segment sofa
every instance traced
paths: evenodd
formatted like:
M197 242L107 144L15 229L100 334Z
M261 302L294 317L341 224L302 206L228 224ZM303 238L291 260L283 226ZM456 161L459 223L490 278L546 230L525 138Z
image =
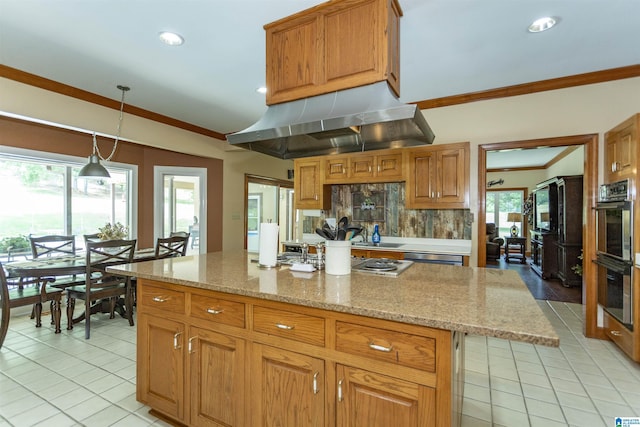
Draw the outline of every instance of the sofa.
M501 253L501 248L504 244L504 239L498 236L499 231L494 223L486 223L486 260L499 260Z

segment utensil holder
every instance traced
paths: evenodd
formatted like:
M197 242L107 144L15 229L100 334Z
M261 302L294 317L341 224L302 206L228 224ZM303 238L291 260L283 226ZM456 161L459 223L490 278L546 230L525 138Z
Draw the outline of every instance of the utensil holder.
M332 275L347 275L351 273L351 241L331 240L327 240L325 243L325 273Z

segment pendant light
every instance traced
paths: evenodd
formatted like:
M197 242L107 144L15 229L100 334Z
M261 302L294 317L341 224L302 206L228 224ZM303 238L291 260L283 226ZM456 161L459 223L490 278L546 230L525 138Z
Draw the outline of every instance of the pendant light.
M106 161L110 161L116 151L118 142L120 138L123 115L125 93L131 89L126 86L118 85L117 88L122 91L120 107L120 112L115 141L111 152L107 158L104 158L101 154L98 147L95 132L93 134L93 153L88 157L88 162L79 172L78 176L88 178L110 178L110 175L106 168L100 164L100 160Z

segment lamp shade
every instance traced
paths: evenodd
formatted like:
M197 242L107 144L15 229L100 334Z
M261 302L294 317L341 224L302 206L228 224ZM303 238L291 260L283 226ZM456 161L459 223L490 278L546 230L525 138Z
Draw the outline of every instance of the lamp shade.
M106 168L100 164L100 160L97 154L91 154L88 159L89 163L84 166L79 172L79 177L98 178L110 178L110 175Z
M521 214L516 212L510 212L512 213L508 213L507 221L510 222L520 222L521 220Z

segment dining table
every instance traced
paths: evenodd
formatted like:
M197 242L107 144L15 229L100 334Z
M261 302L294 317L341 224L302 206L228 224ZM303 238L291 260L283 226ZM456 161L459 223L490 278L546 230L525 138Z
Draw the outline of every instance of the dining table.
M10 262L2 264L7 274L7 279L18 279L17 284L19 285L20 279L46 277L50 277L54 278L53 285L55 286L55 279L72 277L75 275L83 275L86 271L86 253L84 251L71 255L44 257L19 261ZM143 248L134 251L133 262L139 262L155 260L155 248ZM99 300L92 307L91 313L102 312L108 312L108 304ZM117 311L122 317L126 317L123 304L117 304ZM84 312L73 320L73 324L83 321L85 317ZM123 262L112 262L105 265L116 265Z

